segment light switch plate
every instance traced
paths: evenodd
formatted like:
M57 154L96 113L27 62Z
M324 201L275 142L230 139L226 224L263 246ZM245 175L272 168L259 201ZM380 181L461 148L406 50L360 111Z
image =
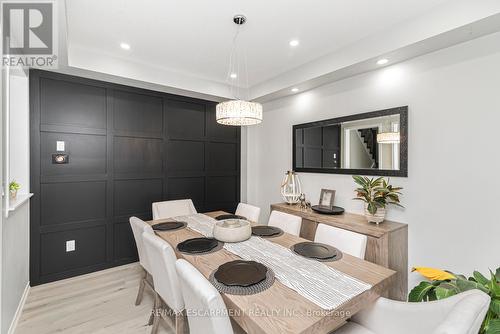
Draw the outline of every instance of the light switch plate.
M75 246L75 240L70 240L66 241L66 252L68 252L75 251L76 247Z
M58 152L65 151L65 142L63 141L57 141L56 144L56 149Z

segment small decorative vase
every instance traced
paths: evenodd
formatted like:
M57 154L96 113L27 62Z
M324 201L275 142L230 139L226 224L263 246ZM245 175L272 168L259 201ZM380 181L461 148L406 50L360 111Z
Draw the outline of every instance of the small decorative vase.
M301 188L301 184L298 175L293 171L287 171L281 185L281 194L286 203L291 204L295 204L300 201L300 197L302 193Z
M368 210L368 206L366 203L364 208L365 212L365 216L368 221L369 222L376 223L377 225L385 220L386 213L386 209L384 208L378 208L375 214L371 214Z
M17 197L17 190L9 190L10 199L15 200Z

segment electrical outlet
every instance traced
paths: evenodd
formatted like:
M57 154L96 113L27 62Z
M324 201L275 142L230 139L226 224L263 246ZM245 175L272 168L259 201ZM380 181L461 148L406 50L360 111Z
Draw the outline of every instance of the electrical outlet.
M56 141L56 151L60 152L64 152L65 150L65 142L63 141Z
M66 241L66 252L68 252L75 251L76 247L75 242L75 240L70 240Z

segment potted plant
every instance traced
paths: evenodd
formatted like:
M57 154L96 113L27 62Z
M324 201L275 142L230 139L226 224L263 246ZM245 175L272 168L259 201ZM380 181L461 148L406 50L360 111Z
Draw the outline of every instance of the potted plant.
M17 192L20 188L20 184L15 181L11 181L9 185L9 190L10 198L14 200L15 200L17 196Z
M365 216L369 222L379 223L384 221L386 213L386 207L391 204L402 207L399 197L403 188L390 185L383 177L376 178L371 178L359 176L353 176L354 182L361 187L355 189L356 195L355 200L360 200L365 202Z
M495 274L490 270L489 279L478 271L474 271L472 276L467 279L464 275L460 275L450 272L432 268L418 267L411 270L416 271L429 280L422 282L411 290L409 294L408 301L413 302L423 302L444 299L462 292L473 289L478 289L489 295L491 299L490 306L480 329L480 334L487 334L500 333L500 268L497 268Z

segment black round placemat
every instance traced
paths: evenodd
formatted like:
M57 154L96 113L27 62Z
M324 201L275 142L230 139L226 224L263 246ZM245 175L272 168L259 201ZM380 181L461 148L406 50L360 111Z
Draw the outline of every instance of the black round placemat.
M290 248L293 252L299 255L309 259L316 260L322 262L331 262L340 260L342 257L342 252L334 247L326 244L313 242L303 242L292 245ZM330 257L326 254L321 254L324 252L331 252L332 256ZM313 249L317 247L317 250Z
M179 251L186 254L196 255L212 253L217 251L223 248L224 243L213 238L207 238L201 237L203 238L196 238L188 239L178 244L176 248Z
M186 222L176 221L172 221L170 222L165 222L152 225L152 229L156 231L171 231L181 229L186 227L187 223Z
M259 293L266 290L272 286L275 280L275 275L273 271L269 268L267 268L266 278L262 281L256 284L247 287L237 286L228 286L223 284L219 282L215 279L214 275L216 271L212 272L209 277L209 280L212 284L219 292L228 294L237 295L250 295Z
M313 205L315 206L311 206L311 209L316 212L324 214L335 215L339 215L344 213L344 208L336 206L334 206L331 208L327 206Z
M230 286L239 286L246 287L257 284L266 278L267 267L260 263L253 261L235 260L226 263L222 265L215 271L214 276L216 280L225 285Z
M267 238L271 238L280 236L284 234L283 230L279 228L274 226L262 225L252 226L252 235Z
M217 220L235 219L238 219L247 220L247 218L243 216L232 214L224 214L216 217L214 218Z

